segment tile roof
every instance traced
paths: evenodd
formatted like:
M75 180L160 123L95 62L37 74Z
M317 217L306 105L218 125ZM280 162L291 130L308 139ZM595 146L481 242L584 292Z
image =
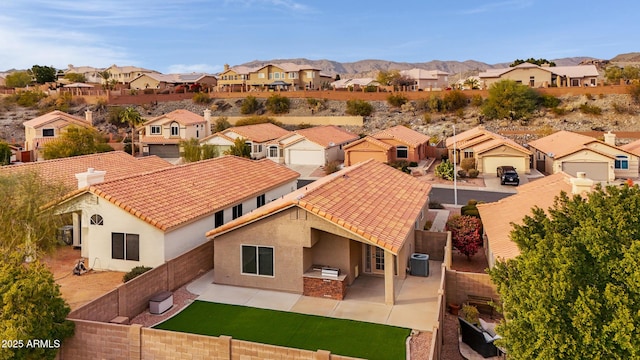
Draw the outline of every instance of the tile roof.
M25 122L22 124L26 127L30 127L35 128L40 127L44 125L53 121L60 120L64 120L79 126L88 127L93 126L84 118L72 115L58 110L53 111L35 118Z
M145 136L141 136L140 141L141 143L150 144L179 144L182 139L180 138L165 138L164 136L158 135L152 135L148 136L144 135Z
M141 77L147 76L155 80L160 82L173 83L194 83L203 78L208 76L215 77L215 75L206 73L176 73L170 74L150 73L142 74L134 79L135 80Z
M438 79L438 75L449 75L449 73L438 70L429 70L417 68L406 70L400 70L400 74L407 76L413 79Z
M295 180L299 177L298 173L268 159L255 161L233 156L225 156L167 168L89 186L87 191L103 198L148 223L164 231L170 231L198 218L208 215ZM259 174L259 176L252 176L250 181L245 180L247 174Z
M522 224L525 216L530 215L533 207L538 207L545 210L551 207L562 190L571 195L572 187L570 182L571 176L563 172L558 173L536 180L518 187L517 193L496 202L477 205L494 259L501 259L505 260L513 258L520 254L518 246L511 240L510 235L512 228L512 224Z
M143 125L148 125L154 123L159 122L163 124L175 121L182 125L192 125L196 124L205 123L206 121L204 117L187 110L183 109L178 109L169 113L147 120Z
M368 160L324 177L288 195L207 233L207 237L211 238L235 229L290 207L297 206L321 217L373 244L386 249L395 254L401 249L408 234L414 231L414 222L427 202L431 188L430 184L421 181L379 162Z
M531 151L522 146L518 144L514 141L496 134L491 135L493 136L488 136L488 139L473 146L474 151L479 154L493 149L500 146L504 145L520 151L525 154L532 155Z
M487 132L483 126L477 126L475 127L457 134L454 136L448 137L445 142L446 147L452 147L453 143L457 141L456 146L464 142L487 134Z
M561 76L565 76L569 78L587 77L600 76L595 65L590 64L586 65L568 66L558 66L552 67L540 66L526 62L513 67L494 69L487 69L486 71L478 73L480 78L484 78L499 77L516 69L536 68L556 74Z
M416 147L421 144L429 142L430 137L406 127L401 125L400 125L377 132L371 136L378 139L385 139L392 138L399 141L411 146Z
M354 146L363 142L368 142L373 144L385 150L389 150L389 149L393 148L393 146L370 136L367 136L359 140L357 140L344 146L343 149L346 150Z
M125 152L119 151L42 161L0 167L0 175L12 174L30 171L35 171L45 178L50 179L56 179L62 181L66 186L77 188L77 180L74 174L86 172L88 168L107 171L105 177L105 181L117 179L139 173L172 167L173 165L166 161L156 156L150 156L142 158L135 158Z
M238 134L244 138L256 142L261 143L278 138L291 133L289 131L271 123L261 123L263 124L258 124L242 126L232 127L221 132L225 135L231 132L233 132Z
M640 139L633 142L623 145L619 146L619 148L638 156L640 156Z
M295 130L294 132L305 137L306 139L327 148L359 139L359 136L348 131L333 125L328 125L324 126L317 126L304 129Z
M549 155L547 156L557 159L576 152L584 148L588 144L594 142L601 142L598 140L588 136L575 133L563 130L557 132L539 139L529 142L529 146L547 154L553 153L553 156Z

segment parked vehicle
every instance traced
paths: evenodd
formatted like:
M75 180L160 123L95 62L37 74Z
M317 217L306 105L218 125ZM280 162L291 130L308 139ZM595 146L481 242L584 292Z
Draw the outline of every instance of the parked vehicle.
M500 179L501 185L512 185L519 186L519 178L515 168L511 166L499 166L497 169L497 175Z

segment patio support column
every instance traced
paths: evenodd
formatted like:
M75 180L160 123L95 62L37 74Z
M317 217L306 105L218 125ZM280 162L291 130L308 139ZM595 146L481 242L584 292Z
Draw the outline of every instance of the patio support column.
M82 215L78 212L73 212L72 215L72 223L73 227L72 234L74 240L76 239L81 240L81 219L80 215ZM83 255L81 250L81 255L84 256L84 253ZM76 243L76 241L73 242ZM80 241L77 242L80 243Z
M394 276L394 255L390 252L384 249L384 269L385 291L385 304L390 305L394 305L395 301Z

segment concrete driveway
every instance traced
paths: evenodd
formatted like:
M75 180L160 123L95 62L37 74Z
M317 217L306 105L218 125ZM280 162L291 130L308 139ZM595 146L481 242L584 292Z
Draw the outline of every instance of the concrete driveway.
M303 179L316 179L320 177L322 176L315 176L314 172L317 173L317 171L320 167L321 166L313 165L303 165L289 164L291 165L286 165L288 168L297 172L300 173L300 178Z

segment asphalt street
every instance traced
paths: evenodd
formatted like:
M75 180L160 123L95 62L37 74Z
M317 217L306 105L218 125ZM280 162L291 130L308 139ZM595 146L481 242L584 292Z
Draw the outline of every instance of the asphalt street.
M474 190L465 190L457 189L457 205L466 205L468 201L472 199L485 202L494 202L513 194L511 193ZM442 204L454 204L454 190L447 188L439 188L433 187L430 196L430 201L438 202Z

